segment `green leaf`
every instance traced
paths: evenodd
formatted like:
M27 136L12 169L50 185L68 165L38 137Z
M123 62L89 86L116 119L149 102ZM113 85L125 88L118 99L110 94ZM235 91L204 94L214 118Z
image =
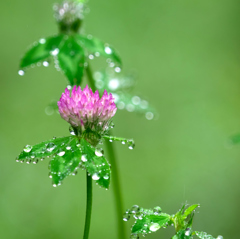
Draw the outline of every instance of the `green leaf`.
M80 44L87 50L88 54L98 55L103 56L110 59L115 63L121 66L122 65L121 60L115 49L111 46L105 43L99 39L97 38L95 38L90 35L86 36L82 35L77 35L77 38Z
M68 137L56 138L42 142L33 146L27 145L20 154L16 161L31 163L31 162L36 163L40 160L42 160L46 157L51 159L49 164L50 172L49 176L52 180L53 186L60 185L63 179L69 175L75 175L79 167L85 168L92 177L95 182L102 187L109 188L110 180L110 165L100 151L91 146L86 140L82 138L81 140L75 136L70 136Z
M194 233L198 238L203 239L216 239L211 235L210 235L205 232L203 232L195 231Z
M110 176L111 172L110 170L110 166L108 162L102 154L103 153L99 150L90 145L86 140L82 138L80 142L82 151L82 157L83 165L96 183L105 188L109 188L110 182Z
M154 232L158 230L162 227L166 226L166 224L170 221L170 217L168 214L162 213L158 215L149 214L151 215L142 215L141 219L137 219L133 227L132 228L132 233L142 234Z
M190 206L186 209L185 210L183 214L184 217L187 218L187 216L191 214L198 206L199 208L199 204L195 204Z
M83 75L85 58L84 51L80 45L78 44L73 36L69 36L65 41L60 49L58 56L59 65L62 70L68 79L71 85L80 85Z
M44 38L40 39L38 42L34 43L32 47L26 52L22 59L20 63L20 68L24 68L37 63L45 60L49 58L54 50L59 48L60 46L60 44L63 39L64 35L59 35L54 37Z
M74 136L68 136L70 137L54 138L32 146L30 145L26 145L23 150L20 154L16 161L20 161L23 162L25 161L28 163L32 162L37 162L38 159L42 160L46 157L50 158L49 157L54 155L60 151L63 145L65 145L72 140Z

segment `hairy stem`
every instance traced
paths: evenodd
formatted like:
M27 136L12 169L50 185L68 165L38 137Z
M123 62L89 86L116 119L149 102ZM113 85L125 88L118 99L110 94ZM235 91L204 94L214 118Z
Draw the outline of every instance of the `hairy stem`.
M106 141L107 148L110 160L111 167L112 171L112 180L114 195L116 207L118 227L118 238L121 239L125 239L126 237L124 221L123 222L122 216L124 212L123 207L122 197L120 183L117 167L117 165L114 148L113 147L113 143ZM93 91L97 91L95 86L94 81L91 70L88 63L88 65L86 68L86 72L88 77L88 81L90 86Z
M92 180L91 176L88 175L88 172L86 172L86 177L87 175L86 179L87 185L87 199L86 210L85 225L83 239L88 239L89 235L90 225L91 218L92 204Z

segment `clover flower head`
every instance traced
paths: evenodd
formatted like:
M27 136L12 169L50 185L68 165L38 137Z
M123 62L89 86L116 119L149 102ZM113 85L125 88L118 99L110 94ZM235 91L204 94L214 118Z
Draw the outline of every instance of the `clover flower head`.
M75 129L81 134L87 130L98 133L99 135L103 135L108 129L111 122L111 118L115 115L117 109L115 104L114 99L111 93L108 94L106 90L104 92L102 97L100 99L98 89L94 94L92 91L87 85L83 90L79 87L74 86L71 92L66 88L59 101L58 102L59 112L62 118L71 124L71 126Z
M65 24L71 24L75 22L77 20L81 20L84 18L85 6L84 2L76 1L65 1L61 4L54 4L53 9L55 13L54 15L57 21L60 22L65 22Z

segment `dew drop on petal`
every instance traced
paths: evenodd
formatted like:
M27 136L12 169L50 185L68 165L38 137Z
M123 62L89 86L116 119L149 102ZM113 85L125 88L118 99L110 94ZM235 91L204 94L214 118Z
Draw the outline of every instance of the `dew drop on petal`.
M97 173L95 173L92 175L92 179L95 180L99 180L100 178L99 174Z
M23 150L24 151L28 153L29 152L32 150L32 146L28 145L26 145Z
M26 73L22 70L19 70L18 73L21 77L22 76Z

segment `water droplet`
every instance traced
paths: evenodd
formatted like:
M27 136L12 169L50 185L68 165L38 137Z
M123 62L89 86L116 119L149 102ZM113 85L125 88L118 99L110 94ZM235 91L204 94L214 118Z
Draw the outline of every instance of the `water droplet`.
M186 236L190 236L191 233L190 228L186 228L185 233Z
M81 159L83 162L87 162L87 158L86 155L82 155L81 158Z
M132 99L132 103L135 105L139 105L141 100L140 97L136 96L133 96Z
M31 163L31 159L29 158L27 158L26 161L27 164L30 164Z
M59 51L58 47L57 49L56 47L54 50L50 52L52 56L54 56L58 55Z
M22 70L19 70L18 73L21 77L22 76L26 73Z
M223 236L219 235L216 239L223 239Z
M49 106L48 105L45 109L45 113L48 115L53 115L54 111L53 107Z
M37 158L33 160L33 164L37 164L38 163L38 159Z
M109 138L109 142L113 142L113 137L110 136Z
M117 108L120 109L124 109L125 105L125 103L121 101L117 104Z
M71 146L67 146L66 149L67 150L71 150Z
M155 215L157 215L161 213L162 211L161 207L157 206L155 207L154 207L153 211Z
M111 54L112 53L112 49L110 47L106 46L105 49L106 54Z
M121 68L119 67L115 67L115 72L117 72L117 73L121 72Z
M99 180L100 178L99 174L97 173L95 173L92 175L92 179L95 180Z
M108 84L109 89L111 90L115 90L119 87L120 83L118 79L111 79Z
M52 176L51 171L48 176L50 177L48 178L52 178Z
M152 112L147 112L145 115L146 119L151 120L153 119L154 115Z
M16 162L20 162L19 158L17 156L16 161Z
M98 57L100 56L100 53L99 52L95 52L95 56Z
M43 64L42 62L43 66L48 67L49 66L49 62L47 61L43 61Z
M53 187L57 187L57 184L52 184Z
M115 125L112 121L109 126L111 129L115 127Z
M130 213L134 213L134 214L138 212L139 212L140 208L138 205L133 205L130 211L132 212Z
M65 151L62 151L60 152L56 155L61 156L65 155Z
M72 174L72 176L74 176L78 173L77 169L75 169Z
M26 145L23 150L28 153L32 150L32 146L28 145Z
M148 106L148 102L146 100L142 100L140 103L140 107L143 109L146 109Z
M130 216L129 211L126 211L123 215L123 219L124 221L128 221L130 218Z
M45 158L43 157L39 160L44 161Z
M154 232L158 230L159 228L160 230L160 225L157 223L152 223L149 228L150 231Z
M109 175L107 173L106 176L105 174L103 178L106 180L110 179L109 178Z
M69 129L69 131L71 135L75 135L75 134L74 130L72 126L70 126Z
M75 145L79 148L81 147L81 144L79 144Z
M93 60L94 59L94 55L91 54L88 56L90 60Z
M127 141L128 145L128 148L132 150L133 148L134 150L135 145L134 141L132 139Z
M134 233L135 234L131 234L130 236L130 239L139 239L139 235Z
M52 152L55 148L57 146L53 143L51 142L47 144L46 148L48 152Z
M126 140L122 140L121 142L122 144L126 144Z
M43 38L39 40L40 45L41 44L45 44L46 43L46 39Z
M135 106L131 104L127 104L126 109L128 112L133 112L135 110Z
M114 62L110 62L109 65L109 67L114 67L115 65L115 63Z
M95 151L95 155L99 157L103 156L104 151L102 150L104 149L96 149Z

